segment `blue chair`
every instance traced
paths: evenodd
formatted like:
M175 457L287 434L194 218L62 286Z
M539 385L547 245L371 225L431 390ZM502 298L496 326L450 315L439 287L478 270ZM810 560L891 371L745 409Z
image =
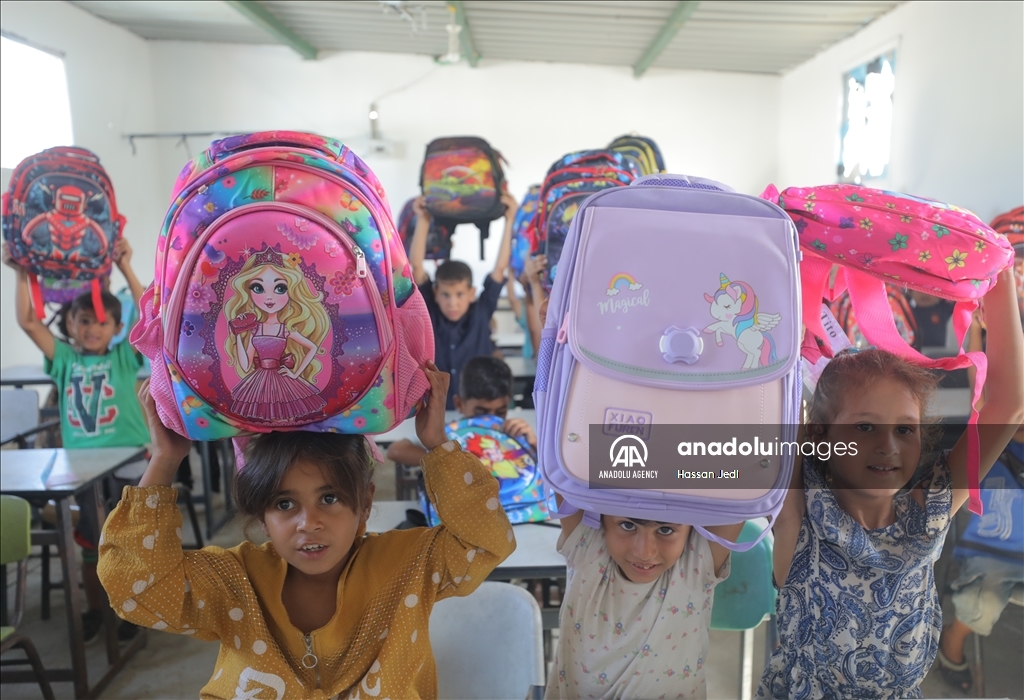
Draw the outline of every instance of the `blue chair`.
M777 642L777 632L774 621L776 592L772 582L773 558L772 549L773 539L770 533L754 547L746 552L733 552L731 556L731 569L729 577L715 588L711 625L711 629L742 632L740 659L741 685L741 698L750 698L753 693L753 650L754 630L766 619L770 621L765 655L766 663ZM766 525L764 520L746 522L737 541L748 542L755 540Z

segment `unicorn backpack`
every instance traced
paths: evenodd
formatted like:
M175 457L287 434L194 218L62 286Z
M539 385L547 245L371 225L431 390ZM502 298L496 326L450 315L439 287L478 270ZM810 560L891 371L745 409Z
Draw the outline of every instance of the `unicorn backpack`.
M534 396L539 425L539 459L546 482L564 498L562 513L584 509L586 522L597 527L597 513L695 525L707 537L735 550L749 549L756 543L728 543L701 528L778 514L789 485L794 455L781 454L775 441L795 441L800 405L800 306L796 230L780 207L708 180L677 175L656 175L594 194L579 207L566 240L541 339ZM696 455L731 455L713 472L695 469ZM679 442L677 426L690 426L686 434L708 442Z
M788 188L781 193L772 185L761 195L785 209L795 222L803 252L801 271L805 336L801 355L811 363L832 355L818 310L823 301L834 301L847 289L861 331L872 345L920 366L953 371L974 364L977 370L968 429L968 477L970 511L980 513L982 506L979 491L980 444L977 429L978 412L975 407L984 387L987 365L985 353L960 351L955 357L929 358L909 346L899 333L886 296L885 282L893 282L932 295L955 301L952 325L961 349L979 299L992 287L999 272L1013 263L1013 250L1009 242L966 209L919 197L852 185L831 185L807 188ZM831 278L832 265L838 265L838 273Z
M449 423L446 428L448 438L457 441L464 450L476 456L499 482L499 501L512 524L547 520L555 505L553 501L546 500L545 491L534 451L522 437L513 438L502 431L504 420L496 416L487 415L465 418ZM427 495L421 478L419 501L430 527L441 523Z
M111 180L94 153L79 147L54 147L31 156L20 162L12 174L8 191L3 195L2 218L3 238L7 243L14 261L29 272L30 285L35 312L41 320L45 315L45 302L64 303L91 290L97 318L103 323L106 316L100 297L103 279L109 276L113 263L114 248L123 231L125 219L118 211Z
M535 217L541 186L537 185L530 186L519 207L513 222L511 243L510 266L514 278L518 279L523 273L526 261L530 255L533 245L531 225Z
M439 224L436 220L432 220L427 235L425 259L436 260L446 260L450 258L451 248L451 239L452 231L448 228ZM407 254L409 253L418 218L413 209L414 199L409 199L401 210L398 220L397 228Z
M425 304L416 287L382 187L365 163L338 141L298 132L264 132L220 139L185 167L178 179L158 241L154 282L143 296L141 319L129 338L152 363L151 392L164 425L194 440L210 440L278 430L308 430L366 434L386 431L411 415L430 388L420 366L433 356L432 330Z

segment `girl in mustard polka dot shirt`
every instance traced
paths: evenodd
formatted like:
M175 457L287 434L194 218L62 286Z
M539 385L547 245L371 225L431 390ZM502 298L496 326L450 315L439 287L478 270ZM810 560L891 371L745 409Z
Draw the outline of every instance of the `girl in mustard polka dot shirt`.
M171 480L191 443L160 424L147 384L139 391L152 436L152 458L138 488L126 487L122 501L106 521L100 546L99 575L119 616L136 624L222 643L213 676L201 692L203 698L437 697L437 678L428 635L430 610L437 599L470 594L515 547L511 526L498 502L498 484L480 462L444 436L444 409L449 377L429 362L425 370L432 387L428 405L416 418L417 433L429 453L422 461L427 490L443 521L442 526L374 534L365 533L374 490L370 460L363 436L302 432L272 433L252 439L236 487L239 509L258 523L271 541L259 547L249 542L227 550L212 546L184 553L181 546L181 518Z

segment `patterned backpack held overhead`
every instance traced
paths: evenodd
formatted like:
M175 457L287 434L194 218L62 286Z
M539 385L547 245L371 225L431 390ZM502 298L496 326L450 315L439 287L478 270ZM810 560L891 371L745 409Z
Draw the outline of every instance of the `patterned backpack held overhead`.
M416 287L382 187L368 167L339 141L297 132L262 132L223 139L188 164L179 176L158 242L154 283L143 296L141 320L131 334L131 342L152 361L151 390L164 425L194 440L210 440L278 430L338 431L351 434L385 432L412 414L430 388L420 366L433 355L432 329L424 302Z
M91 289L97 318L103 323L107 315L99 299L103 279L111 273L115 245L123 233L125 219L118 211L111 181L96 155L86 149L74 147L55 147L26 158L15 168L2 204L3 237L15 262L28 271L35 312L40 319L44 318L46 302L64 303Z
M464 418L446 425L447 438L457 441L464 450L476 456L499 482L499 501L512 524L547 520L555 506L553 499L546 500L545 490L535 452L523 438L513 438L502 431L504 421L500 417L487 415ZM427 495L421 477L418 497L429 526L434 526L441 523Z
M436 260L449 260L451 252L451 242L452 230L439 224L436 220L432 220L427 236L425 259ZM418 218L413 209L415 198L407 201L401 211L398 219L397 228L408 256Z
M775 450L772 441L795 441L800 410L800 299L796 233L792 221L776 206L713 181L679 175L654 175L591 195L576 212L563 249L540 344L534 394L539 430L539 458L545 482L564 498L560 513L584 510L584 522L598 528L600 514L694 525L709 539L735 550L747 550L758 542L731 543L702 528L760 517L775 517L781 510L792 472L795 455ZM690 426L696 441L682 453L679 426ZM719 470L738 470L725 481L717 481ZM721 447L732 437L733 451ZM713 460L705 467L697 455Z
M823 355L831 358L831 349L818 312L823 300L830 303L847 290L862 333L871 344L922 367L951 370L974 364L977 371L968 430L968 476L971 512L980 513L978 413L975 407L983 389L988 364L983 352L963 352L964 340L980 298L991 289L999 272L1012 264L1014 252L1007 240L970 212L954 206L909 195L850 185L832 185L806 188L788 188L781 193L772 185L761 195L786 210L796 225L803 254L801 265L803 320L807 330L801 354L812 364ZM953 326L960 352L955 357L929 358L909 346L898 331L885 291L886 281L957 302L953 314ZM833 284L828 286L832 265L839 265Z
M427 145L420 181L428 210L438 223L452 231L457 224L470 223L476 225L480 233L480 257L484 260L484 242L488 237L489 224L504 215L505 207L500 198L507 188L502 167L503 157L483 139L476 137L448 137L434 140Z
M543 279L545 288L550 290L556 275L561 253L574 216L585 200L592 194L610 188L627 186L640 174L634 162L622 154L608 150L590 150L570 153L562 157L551 166L541 187L536 214L532 225L533 255L544 253L547 257L547 273Z

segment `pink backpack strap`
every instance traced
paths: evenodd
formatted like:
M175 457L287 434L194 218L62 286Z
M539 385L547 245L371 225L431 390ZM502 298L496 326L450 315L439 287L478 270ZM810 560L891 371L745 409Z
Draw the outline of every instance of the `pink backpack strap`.
M977 427L979 414L976 405L981 396L987 373L987 357L981 352L964 352L962 348L963 342L971 323L972 316L978 305L977 300L960 301L955 304L953 315L953 328L960 350L955 357L929 359L909 346L900 335L896 327L883 282L865 273L846 268L845 275L853 307L860 327L868 341L879 348L920 366L946 370L961 369L973 363L976 371L970 414L967 431L968 441L967 472L969 491L969 510L981 516L983 508L980 496L980 441Z

